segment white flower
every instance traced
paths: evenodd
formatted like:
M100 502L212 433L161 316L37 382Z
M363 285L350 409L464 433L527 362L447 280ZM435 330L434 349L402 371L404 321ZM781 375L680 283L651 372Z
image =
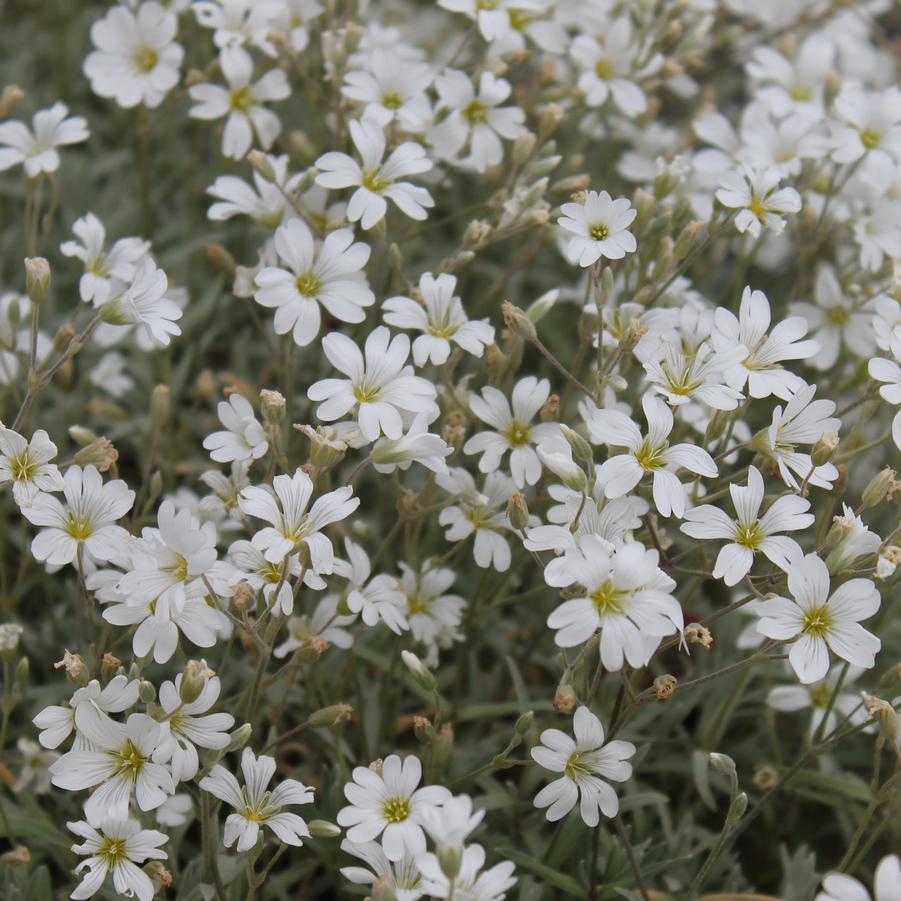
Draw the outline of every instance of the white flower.
M425 93L433 78L428 64L406 59L384 49L377 49L368 60L365 69L347 72L344 77L343 95L359 103L364 103L363 116L373 119L383 128L395 120L403 131L414 133L423 131L431 115L431 106Z
M207 713L219 698L221 687L219 678L214 676L205 679L199 696L191 702L183 702L180 695L184 674L178 674L174 682L166 681L160 686L159 703L166 715L162 723L162 733L160 741L153 755L154 762L168 764L175 783L193 779L199 768L197 748L222 750L228 745L230 737L226 732L234 726L234 717L228 713Z
M517 880L513 875L516 866L510 861L503 861L482 872L485 861L485 849L480 845L474 844L469 846L462 852L459 871L453 880L446 875L436 854L429 852L418 857L416 862L422 877L422 886L428 896L441 899L467 899L471 901L502 901L506 896L506 892L515 885Z
M146 861L167 859L167 854L158 847L168 841L168 836L158 831L142 829L139 823L130 819L109 817L99 823L97 828L84 821L67 823L67 828L85 841L81 844L74 844L71 849L74 853L88 857L75 868L75 874L85 873L81 883L69 897L77 900L90 898L100 890L108 875L112 877L114 889L120 895L137 897L141 901L151 901L156 890L151 878L138 866Z
M475 415L495 430L479 432L468 439L463 448L465 454L481 454L479 470L484 473L494 472L498 468L505 453L510 450L510 471L517 488L535 484L541 476L541 462L533 446L559 434L559 425L555 423L532 424L532 420L546 402L550 393L549 380L528 376L516 382L512 394L512 407L503 393L491 386L483 387L481 395L470 395L469 406Z
M249 42L273 57L278 53L268 38L271 21L275 16L285 11L283 5L279 0L199 0L190 4L198 23L203 27L213 30L213 42L217 48L241 46Z
M399 588L397 579L385 574L380 574L370 579L372 569L369 558L364 549L349 538L345 538L344 543L348 560L335 560L335 573L349 581L345 591L347 608L359 616L367 626L372 627L382 620L396 635L409 628L404 611L407 605L407 598Z
M844 292L833 267L824 263L817 271L815 286L815 303L791 302L788 310L793 314L802 316L807 321L812 336L820 346L820 350L810 361L810 365L821 371L832 369L838 360L841 347L843 343L857 356L867 358L875 352L875 339L873 327L873 314L874 304L872 300L855 301Z
M635 746L629 742L616 740L605 743L603 727L598 718L584 705L576 710L573 720L574 740L560 730L548 729L540 733L541 744L532 748L531 756L542 767L553 772L562 773L561 777L543 788L534 799L535 807L548 809L545 817L552 822L562 819L579 801L581 817L588 827L598 827L601 812L608 818L615 817L619 809L618 796L606 780L625 782L632 776L632 765L628 761L636 752Z
M901 304L893 298L886 295L880 295L875 298L875 313L873 321L876 343L880 350L889 351L896 359L901 360Z
M801 196L792 188L778 188L783 173L776 167L760 171L747 166L740 172L728 172L721 178L719 188L716 193L716 199L727 208L740 210L735 217L735 227L741 233L748 232L754 237L759 237L763 226L779 234L785 229L786 221L781 214L798 212L801 208Z
M88 139L89 133L85 119L79 116L68 118L68 107L61 101L49 108L38 112L33 116L31 129L21 121L13 120L0 123L0 172L22 163L27 178L34 178L43 173L53 173L58 169L60 161L56 147L79 143Z
M14 793L30 792L36 795L45 795L50 792L51 786L49 768L60 756L57 752L43 749L40 744L24 737L20 737L16 742L16 747L22 756L22 767L14 783L11 787Z
M856 725L866 722L868 715L858 692L844 690L835 695L840 678L844 689L848 689L864 670L851 666L842 680L844 664L833 665L823 680L806 685L777 686L771 689L766 697L768 706L783 713L811 709L812 713L809 730L812 737L822 725L823 737L830 735L839 723L839 715L850 723ZM834 700L827 716L827 710L834 695Z
M794 316L780 322L767 334L771 321L770 305L765 293L745 287L742 294L738 317L722 306L717 307L711 339L714 347L719 353L731 354L738 348L744 349L737 362L726 367L725 373L727 384L740 391L747 384L751 398L762 398L773 394L785 401L805 384L802 379L779 364L787 360L804 360L815 356L821 348L815 340L801 340L809 329L804 317Z
M104 304L114 292L121 293L121 288L133 280L138 264L150 249L150 243L134 236L118 239L108 252L105 248L106 233L102 222L90 211L74 222L72 231L80 241L67 241L62 243L60 249L65 256L79 258L84 264L85 272L80 278L79 289L82 301L91 302L98 307Z
M884 91L866 91L858 84L846 84L834 102L834 110L840 120L832 125L833 159L840 163L852 163L864 157L869 164L883 164L891 173L895 168L901 146L901 92L895 86Z
M287 555L305 547L309 554L309 566L315 574L332 572L334 554L331 542L321 531L326 525L346 519L360 504L359 498L353 497L353 488L346 486L320 496L307 511L313 490L313 482L305 472L298 468L292 476L281 474L273 479L272 488L251 486L242 491L239 500L240 509L246 514L271 524L253 536L253 545L264 553L270 563L280 563Z
M422 818L422 824L427 834L435 843L439 851L462 849L465 842L471 832L481 823L485 814L484 810L473 811L473 800L467 795L460 795L452 798L439 807L425 809Z
M128 108L142 103L149 108L157 107L179 80L179 70L183 57L183 48L174 41L177 29L177 15L156 2L139 3L135 12L120 4L109 10L104 18L94 22L91 28L91 39L96 49L84 61L84 72L90 80L93 92L102 97L114 99L121 107Z
M430 559L423 562L418 571L403 563L399 564L402 574L396 585L405 596L404 614L414 639L427 647L428 653L426 662L431 666L437 665L438 648L446 648L463 637L458 628L462 620L462 614L467 602L460 596L446 593L456 579L456 573L448 568L435 568Z
M499 471L490 472L484 480L482 491L477 490L472 474L461 468L455 468L436 478L436 483L450 495L454 503L444 507L439 514L438 522L442 526L448 526L444 539L450 542L458 542L466 539L474 533L473 557L480 568L494 567L498 572L507 572L511 563L511 551L503 532L512 528L505 511L506 505L516 486L510 477Z
M338 595L328 595L319 601L312 613L299 616L292 616L288 621L287 625L289 636L284 642L273 650L274 657L283 658L295 650L310 645L314 640L318 643L325 642L342 649L350 648L353 644L354 635L344 627L353 623L357 617L338 613ZM321 649L317 647L316 654L320 653Z
M257 81L252 83L253 63L249 53L241 47L224 47L219 54L220 68L229 88L207 83L191 85L188 95L197 103L188 112L194 118L209 120L227 117L222 140L222 154L228 158L238 160L243 159L251 148L255 131L262 149L268 150L281 131L281 123L277 115L262 105L266 102L286 99L291 93L285 72L280 69L270 70Z
M433 420L435 386L428 381L413 375L413 367L405 365L410 351L410 339L404 334L392 336L386 327L380 325L367 336L363 354L353 340L335 331L322 339L322 349L334 367L347 376L347 380L333 378L316 381L307 391L308 398L319 403L315 413L321 421L333 422L355 410L360 431L368 442L373 442L382 434L393 440L399 439L403 432L403 414L428 413Z
M670 406L679 406L696 400L716 410L735 410L743 396L740 391L726 384L725 368L739 363L744 354L744 349L735 348L729 353L717 353L706 340L691 354L686 354L681 345L662 337L657 343L654 351L641 360L648 377L655 390L665 397Z
M364 117L361 121L352 120L349 124L351 137L361 160L361 164L344 153L328 152L315 161L320 173L316 178L317 184L330 189L357 187L349 202L347 216L350 222L360 221L363 229L368 230L384 218L387 211L387 199L391 200L409 217L418 220L427 218L426 208L434 207L434 200L426 189L398 180L409 175L421 174L432 168L432 162L428 159L422 146L414 142L401 143L383 163L386 146L385 136L381 125L374 118Z
M244 582L256 591L262 590L264 599L271 611L289 616L293 610L294 594L290 579L300 577L302 570L297 554L289 555L274 563L267 560L263 552L249 541L240 540L235 542L229 547L228 556L230 564L236 568L230 581L235 585ZM304 573L304 583L317 588L323 587L321 577L309 570Z
M453 453L453 449L439 436L428 431L428 415L420 412L414 418L406 434L395 440L383 437L376 442L371 453L374 468L381 473L390 473L398 469L405 472L414 461L435 473L442 474L448 471L445 458Z
M172 335L181 335L181 329L174 322L182 317L182 310L176 302L166 296L169 289L166 273L157 267L152 257L145 257L138 269L132 282L121 296L110 300L101 307L101 315L105 323L116 326L129 325L138 325L144 337L154 346L168 346Z
M423 895L420 873L412 857L407 852L399 861L393 862L388 859L379 843L372 841L356 843L343 838L340 846L342 850L366 862L369 869L358 866L341 867L340 873L354 885L372 886L377 882L397 901L418 901Z
M350 803L339 811L336 822L347 829L347 840L356 843L370 842L381 836L381 845L389 861L401 861L406 851L413 858L426 851L426 842L421 820L425 809L443 804L452 797L445 787L435 785L418 788L422 773L421 763L417 757L410 755L403 760L397 755L392 754L385 758L379 773L368 767L354 767L353 781L345 784L343 793Z
M816 385L805 385L795 394L790 396L784 408L780 405L774 409L770 426L757 434L753 442L754 448L776 462L780 474L787 485L797 490L799 485L795 475L807 480L810 485L827 488L838 475L838 470L830 462L814 468L810 455L796 451L796 445L814 445L825 432L838 432L842 421L829 415L835 410L835 402L826 399L812 400L816 390Z
M749 466L747 487L732 483L729 488L737 516L734 520L716 506L701 505L686 511L682 531L699 540L727 539L731 542L721 548L712 573L714 578L722 578L728 587L737 584L751 569L755 554L761 552L775 565L787 572L790 566L799 561L803 555L801 548L795 540L776 533L805 529L814 523L815 517L809 513L810 502L793 494L778 497L762 516L758 515L765 493L763 477L754 466Z
M218 418L226 430L212 433L203 440L203 447L210 451L211 458L217 462L225 462L257 460L268 452L268 441L264 429L256 419L252 405L245 397L236 392L231 394L227 402L220 402L217 408Z
M253 187L242 179L231 175L218 176L206 193L218 200L209 207L208 216L213 221L226 220L239 215L247 215L256 222L270 228L276 228L286 216L290 218L294 215L291 200L302 177L300 173L288 175L288 156L267 155L266 159L275 174L274 181L269 181L256 171L252 173Z
M646 549L640 542L630 542L615 548L597 535L585 535L577 542L577 550L557 559L547 569L548 583L555 587L581 586L584 592L560 605L547 618L549 628L556 630L555 642L560 648L581 645L600 630L599 654L604 668L611 671L621 670L624 660L637 669L646 665L664 637L683 629L683 615L680 605L672 593L676 584L658 568L658 551Z
M31 550L37 560L55 566L75 562L80 546L96 560L110 560L122 550L129 537L127 531L114 524L132 508L135 495L122 480L113 480L105 484L95 466L71 465L62 479L66 506L50 494L40 491L33 499L31 506L22 508L22 513L30 523L43 528L32 541Z
M590 266L602 257L610 259L621 259L628 253L636 252L637 244L633 234L627 230L637 214L636 210L632 208L628 198L620 198L613 200L607 191L589 191L583 203L565 203L561 207L562 216L557 220L560 226L575 235L567 243L567 255L584 268Z
M444 272L436 276L426 271L420 278L418 287L421 302L408 297L397 296L387 299L382 306L384 313L383 318L386 324L399 328L413 329L424 333L414 339L412 347L414 363L421 368L427 361L439 366L448 361L453 343L477 357L481 357L485 347L494 341L495 330L486 320L468 321L459 296L454 296L457 278Z
M801 44L794 59L788 59L772 46L756 47L746 67L748 74L755 83L755 98L764 103L776 116L794 118L805 114L822 116L824 108L824 90L827 76L833 67L837 50L833 42L824 36L814 33Z
M525 114L520 108L513 106L499 106L510 97L511 89L509 82L486 70L481 73L477 93L468 75L459 70L447 69L434 80L440 99L438 109L447 111L446 117L428 130L427 140L438 158L455 161L468 144L469 154L457 163L462 166L480 172L503 161L503 145L501 139L514 140L525 131Z
M183 509L177 512L173 503L167 500L160 505L157 516L158 528L143 528L141 539L135 539L130 546L131 566L119 583L118 591L129 599L130 603L162 602L178 606L184 603L188 586L208 572L217 559L216 543L217 533L213 523L201 524L189 509Z
M70 750L50 767L53 785L63 789L76 791L97 786L84 804L86 820L93 825L100 825L106 818L123 819L127 818L130 799L133 793L140 809L146 811L158 808L175 789L169 768L152 762L152 756L158 745L161 731L159 724L146 714L132 713L125 724L116 722L89 705L79 706L79 714L83 709L92 715L78 718L78 727L92 745L86 750Z
M248 747L242 753L241 764L245 785L242 789L233 775L218 763L199 783L199 787L233 807L235 811L226 818L223 841L226 849L237 842L237 851L243 853L254 849L261 826L267 826L284 845L302 846L302 839L310 835L305 821L296 814L282 811L283 807L312 803L314 790L293 779L284 780L271 791L267 787L277 769L274 757L262 755L258 757Z
M637 84L636 79L657 69L663 61L660 54L654 54L639 71L635 71L636 62L639 58L646 57L645 51L636 43L629 16L623 15L615 19L605 30L603 45L588 34L578 35L572 43L570 53L581 72L578 81L579 90L585 95L585 103L590 107L601 107L611 94L615 104L623 114L633 118L643 113L647 108L647 100L641 87Z
M870 377L881 384L879 390L879 394L886 402L896 406L901 404L901 367L893 360L877 357L869 361L868 370ZM892 431L893 439L897 447L901 450L901 409L895 414L892 424ZM2 479L2 468L0 468L0 479ZM0 466L2 466L2 458L0 458Z
M55 705L47 706L34 717L33 722L41 731L37 739L44 748L55 749L71 734L76 725L76 715L80 704L86 704L104 713L120 713L136 704L139 696L139 681L136 679L129 681L125 675L117 675L112 678L107 685L102 688L97 680L92 680L85 686L75 691L66 707ZM76 736L76 749L82 749L85 741L81 735Z
M318 335L321 323L320 304L334 317L344 322L359 323L365 319L364 308L373 305L375 298L369 287L363 270L370 255L370 248L362 242L354 243L352 229L341 229L330 232L318 247L309 228L300 219L291 219L276 230L274 241L279 258L290 268L265 267L256 276L254 297L263 307L276 307L274 326L277 335L291 332L297 346L308 346Z
M635 488L646 473L653 474L653 498L660 515L681 518L685 509L685 491L674 471L681 467L700 475L714 478L718 472L716 465L708 452L695 445L684 443L671 446L667 439L674 425L672 410L659 398L647 393L642 399L642 406L648 425L648 437L643 437L637 425L627 416L619 411L603 409L594 411L586 421L592 441L614 447L626 447L628 452L610 457L597 469L597 476L603 484L606 497L613 498L624 496Z
M823 891L818 893L814 901L871 901L871 897L865 887L855 878L842 873L831 873L824 877L822 885ZM882 858L875 872L874 894L872 901L899 901L901 897L901 859L896 853Z
M873 616L880 608L880 596L872 581L865 579L853 579L841 584L830 596L830 577L826 564L815 554L809 554L789 568L788 587L793 599L778 596L764 602L755 611L760 618L757 628L762 635L780 641L794 641L789 654L789 662L802 683L807 684L824 679L829 669L829 650L855 666L870 668L874 665L874 657L881 647L881 640L861 627L859 621Z
M22 435L5 427L0 422L0 486L11 483L15 502L21 507L30 507L39 491L50 492L63 490L64 482L57 466L49 462L56 456L57 449L44 430L36 430L28 441Z
M309 45L309 25L324 12L324 7L316 0L281 0L269 19L269 31L286 35L291 48L296 53L302 52ZM254 6L261 6L257 2Z
M876 533L871 531L861 518L845 503L842 503L842 515L832 517L839 537L826 558L827 567L831 574L841 573L843 570L850 569L858 558L876 553L882 544L882 538Z

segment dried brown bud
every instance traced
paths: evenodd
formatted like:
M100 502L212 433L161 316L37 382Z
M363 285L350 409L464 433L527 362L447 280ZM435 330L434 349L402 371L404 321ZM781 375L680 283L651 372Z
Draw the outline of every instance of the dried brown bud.
M657 699L665 699L669 697L675 692L677 684L677 679L671 675L668 674L659 676L655 679L653 685Z
M685 639L688 644L696 644L709 649L713 643L713 637L710 631L705 627L699 623L691 623L685 627L684 634Z

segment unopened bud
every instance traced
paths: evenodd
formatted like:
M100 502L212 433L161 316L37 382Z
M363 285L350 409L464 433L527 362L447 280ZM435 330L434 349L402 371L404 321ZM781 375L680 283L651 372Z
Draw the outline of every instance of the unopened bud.
M253 149L247 155L247 159L254 171L267 181L273 183L277 181L277 174L267 154L257 149Z
M492 226L487 222L478 219L471 221L464 232L463 239L463 243L464 247L479 247L487 241L493 230Z
M51 270L48 262L44 257L25 258L26 282L26 293L34 305L39 306L48 295L51 278Z
M779 781L778 771L773 767L769 765L762 765L756 769L752 778L753 785L758 788L765 791L775 786Z
M324 471L330 469L343 459L348 448L348 444L342 439L338 437L334 430L326 427L313 428L309 425L295 424L294 428L303 433L311 442L310 460L319 470Z
M262 389L260 393L261 408L265 421L275 424L279 424L285 417L286 409L286 399L278 390Z
M726 825L731 826L738 822L745 813L748 806L748 798L745 792L739 792L731 803L727 814Z
M443 874L450 880L454 880L459 874L462 862L463 850L461 846L439 846L437 850L437 858Z
M574 689L569 682L561 682L557 687L553 701L553 705L556 710L563 712L569 712L576 706L577 700Z
M685 627L684 632L685 641L689 644L696 644L709 649L713 643L713 637L709 629L698 623L691 623Z
M185 666L179 686L179 699L186 704L190 704L197 700L206 685L206 665L196 660L189 660Z
M648 331L648 327L636 318L631 318L628 323L621 336L619 343L619 349L625 353L631 352L637 345L641 339Z
M537 138L535 134L528 131L524 131L519 134L513 143L512 158L515 165L520 166L527 162L533 151L537 142Z
M534 719L534 715L533 711L527 711L518 718L514 727L514 735L521 737L528 733L532 725Z
M560 479L566 487L574 491L584 492L587 486L587 476L580 466L567 455L559 452L549 452L539 445L536 452L543 465Z
M353 707L347 704L341 703L319 709L310 715L307 721L310 726L316 728L335 727L350 719L353 713Z
M534 324L540 322L555 305L559 296L559 290L553 289L542 295L531 304L525 311L528 318Z
M144 865L144 872L152 879L160 883L162 887L167 888L171 886L173 881L173 877L171 873L160 860L153 860Z
M499 379L507 365L507 357L499 347L495 344L491 344L486 347L483 357L486 369L491 377Z
M889 578L894 575L896 569L901 562L901 547L894 545L889 545L881 550L877 558L874 574L876 579L883 580Z
M108 681L116 675L122 666L121 660L108 651L103 656L101 664L101 676L104 682Z
M529 520L529 510L524 495L520 492L514 492L509 498L507 506L507 515L514 529L521 532L528 526Z
M448 721L441 726L436 737L431 746L432 750L432 761L434 766L438 767L442 766L449 756L453 746L454 740L454 734L452 726Z
M405 650L401 652L402 660L407 667L415 681L425 690L431 692L436 690L437 684L434 676L415 654Z
M15 684L21 688L27 685L30 672L30 665L27 657L22 657L15 666L14 679Z
M155 686L149 681L143 679L139 681L139 686L138 693L140 701L145 704L151 704L156 698L156 691Z
M690 250L698 234L704 228L705 223L701 221L695 220L686 225L676 240L673 247L673 255L676 259L681 260L685 258Z
M582 462L589 464L593 462L593 451L590 444L583 436L573 429L565 424L560 424L561 431L572 449L574 457Z
M242 749L248 741L252 733L252 725L249 723L245 723L233 731L230 736L228 744L225 750L228 752L233 752Z
M163 427L169 419L171 400L171 390L168 385L159 384L154 387L151 398L150 413L151 411L151 420L154 428L159 429Z
M868 508L876 506L886 499L895 481L896 476L895 471L887 467L872 478L864 490L862 496L862 501L865 508Z
M822 466L830 461L834 455L839 443L839 436L834 432L829 431L824 433L815 444L812 450L811 457L812 461L815 466Z
M94 466L101 472L107 472L113 464L117 462L119 456L118 452L111 442L105 436L96 439L90 444L76 452L74 456L74 462L79 465L84 466L89 464Z
M29 864L31 860L30 850L24 846L17 846L13 849L0 855L0 866L21 866Z
M708 760L711 767L715 772L725 776L733 776L736 772L736 766L734 761L730 756L717 752L713 752L708 755Z
M318 819L311 821L307 824L310 832L311 836L321 838L334 838L339 836L342 830L337 825L326 820Z
M234 258L222 244L216 243L206 244L204 249L206 253L207 259L212 267L217 271L222 273L230 277L234 277L236 270L236 262Z
M437 732L429 719L421 716L414 716L413 721L414 734L421 743L428 745L432 743L437 736Z
M654 196L643 188L638 188L634 193L632 199L632 206L637 210L636 221L636 227L640 227L645 222L650 219L656 207L657 202Z
M6 86L0 95L0 119L5 118L11 113L13 109L25 96L25 92L18 85L12 84Z
M511 332L526 341L530 342L535 340L537 336L537 332L535 326L525 313L519 308L505 300L502 305L502 312L505 324Z
M563 118L564 113L561 107L555 103L550 103L543 111L539 120L539 135L542 140L546 140L556 130Z
M673 676L669 674L665 674L654 678L653 686L657 699L665 699L671 696L675 691L677 684L677 679Z
M899 733L899 717L891 703L862 691L862 697L867 711L878 723L882 734L887 741L893 743L897 741Z

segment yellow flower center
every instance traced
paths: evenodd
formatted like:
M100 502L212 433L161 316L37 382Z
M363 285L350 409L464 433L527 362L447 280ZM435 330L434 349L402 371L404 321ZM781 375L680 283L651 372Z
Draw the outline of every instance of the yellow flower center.
M231 90L230 99L231 108L239 112L246 113L250 110L253 104L253 97L249 86L243 86Z
M597 223L590 225L588 231L590 236L593 240L600 241L606 240L609 235L609 229L607 225L603 223Z
M527 445L530 439L530 429L528 425L514 420L507 429L504 436L511 447L521 447Z
M822 683L809 688L809 695L813 706L819 708L825 708L828 704L833 691L827 683Z
M154 69L158 62L159 57L157 51L150 47L143 47L137 53L134 59L137 68L142 72L148 72Z
M652 471L660 468L665 465L665 460L664 453L668 446L666 442L655 445L646 438L642 443L635 453L636 462L646 471Z
M761 220L766 214L766 207L765 209L763 198L755 194L753 195L747 208L756 216Z
M130 739L127 739L122 747L117 751L113 752L117 762L116 775L124 776L132 781L135 781L146 763L146 759L142 752L134 745Z
M622 614L624 610L623 602L626 596L626 592L617 588L608 580L603 583L588 596L594 605L599 615L614 614Z
M322 286L321 280L313 271L309 271L298 276L296 280L296 286L298 291L305 297L315 297L320 293Z
M26 448L20 455L10 459L9 464L11 478L15 481L27 482L32 479L37 469L37 464L30 457Z
M474 99L462 111L465 119L471 124L476 124L483 123L487 121L488 106L482 102Z
M126 843L125 839L116 839L104 837L101 842L100 846L95 853L97 856L105 858L108 867L112 869L117 865L127 859L126 847Z
M408 799L404 798L392 798L385 802L383 808L383 815L388 822L393 824L405 821L410 816L410 807Z
M380 173L381 169L377 167L368 171L363 173L362 182L362 186L375 193L380 193L390 184L390 180L383 178Z
M615 72L615 65L609 58L600 58L595 64L595 72L598 77L603 80L607 80L614 76Z
M510 26L515 29L520 30L526 27L536 17L525 10L519 9L511 9L508 11Z
M756 519L753 523L741 524L737 524L734 539L736 543L753 551L757 550L765 537L760 528L759 523Z
M398 91L390 91L382 96L382 105L386 108L392 110L398 110L403 104L403 98Z
M188 565L186 559L180 555L177 555L175 562L166 566L161 567L162 571L170 574L178 581L183 581L187 578L188 572Z
M789 93L792 99L803 102L811 100L812 95L812 90L807 84L797 83L790 87Z
M66 531L71 537L77 541L82 541L90 537L93 532L93 525L91 519L86 515L76 516L69 510L67 517Z
M585 753L576 751L572 753L568 759L564 769L564 774L573 781L577 781L579 776L592 775L592 769L585 763Z
M802 632L813 637L823 639L830 633L833 623L833 616L826 605L818 607L813 607L805 611L802 620Z
M871 128L866 128L860 134L861 140L866 149L870 150L878 148L881 143L881 136L879 132Z
M417 594L412 594L407 597L408 606L411 614L418 614L427 613L431 604L431 598L423 597Z
M377 400L381 390L379 385L373 385L366 382L362 382L354 386L353 390L356 400L361 403L373 402Z
M826 320L832 324L840 326L846 324L849 320L851 315L849 310L843 307L832 307L825 310Z

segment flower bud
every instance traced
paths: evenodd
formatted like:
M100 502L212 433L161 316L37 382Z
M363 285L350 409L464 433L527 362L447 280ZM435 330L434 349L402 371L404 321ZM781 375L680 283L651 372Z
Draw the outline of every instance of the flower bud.
M507 506L507 515L515 530L522 531L528 526L529 518L529 513L527 504L524 495L520 492L514 492L509 498Z
M262 389L260 393L261 408L264 419L268 422L274 424L278 424L284 420L286 411L286 399L278 390Z
M101 436L75 453L74 458L75 463L82 466L90 464L95 466L101 472L107 472L113 464L117 462L119 455L117 450L107 438Z
M161 429L169 419L171 402L171 390L168 385L159 384L154 387L152 394L150 407L151 421L155 429Z
M517 720L514 729L514 735L520 737L521 737L528 733L532 725L534 718L534 711L525 711Z
M537 141L537 137L533 132L525 131L519 134L514 141L512 152L512 158L515 165L520 166L527 162L535 147Z
M402 659L416 682L426 691L432 692L437 689L437 684L434 676L425 666L416 655L411 652L404 650L401 654Z
M337 837L341 834L341 830L339 826L326 820L317 819L311 821L307 824L310 832L311 836L321 838L333 838Z
M101 664L101 677L104 682L108 681L118 674L122 664L120 659L116 657L110 652L106 652L103 656Z
M556 422L559 412L560 397L556 394L551 394L539 412L539 417L542 422Z
M778 771L773 766L767 765L762 765L755 770L752 780L753 784L758 788L765 791L775 786L779 781Z
M454 880L459 874L461 868L463 849L458 846L439 846L437 850L437 857L443 874L450 880Z
M28 658L22 656L19 660L16 666L14 674L14 682L20 689L25 687L27 685L30 673L30 667Z
M26 282L26 292L29 298L35 306L39 306L48 295L51 278L51 271L48 261L42 257L25 258Z
M619 349L624 353L632 352L641 339L648 332L648 327L638 319L633 317L629 321L619 341Z
M508 329L514 334L526 341L530 342L535 340L537 336L537 332L533 323L523 311L519 308L505 300L502 305L502 312L505 323Z
M553 289L546 292L533 302L526 310L526 315L533 324L540 322L555 305L559 296L559 289Z
M727 755L716 752L713 752L708 755L708 760L711 767L714 771L722 775L732 777L736 772L736 766L734 760Z
M449 756L453 746L454 740L454 734L452 726L449 722L445 722L438 732L437 736L431 746L432 750L432 761L434 766L438 767L442 766Z
M499 379L505 370L507 363L507 357L499 347L495 344L491 344L486 347L483 357L485 366L490 378L495 379Z
M821 466L830 461L834 455L839 443L839 438L836 433L830 431L823 434L813 447L811 455L812 462L816 466Z
M206 244L204 248L208 261L215 270L224 274L230 277L234 277L236 270L236 262L234 258L222 244L216 243Z
M11 113L13 109L26 95L22 88L14 84L10 84L5 87L0 95L0 119L5 118Z
M327 427L319 427L315 429L308 425L295 424L294 428L304 434L311 442L310 461L321 471L326 471L334 466L343 459L348 448L348 444L338 436L334 429Z
M315 728L334 727L350 719L353 713L353 707L344 703L340 703L317 710L309 716L307 722L310 726Z
M247 155L247 160L256 173L268 182L273 183L277 181L277 174L267 154L257 149L252 149Z
M861 695L868 713L876 720L885 739L893 744L897 742L900 727L898 715L891 703L862 691Z
M669 674L664 674L654 679L653 686L657 699L665 699L671 696L675 691L677 684L677 679L673 676Z
M462 243L464 247L480 247L487 241L493 230L492 226L487 222L477 219L471 221L464 232Z
M186 704L190 704L197 700L206 685L207 677L207 669L205 664L194 660L189 660L186 665L180 683L179 692L180 700Z
M162 887L166 888L171 886L173 881L173 877L171 873L160 860L150 860L144 867L144 872L152 879L160 883Z
M576 706L577 700L573 687L568 681L561 681L556 690L553 701L553 705L556 710L563 712L569 712ZM564 673L564 679L569 679L568 675Z
M430 720L428 718L420 716L414 716L413 721L414 734L419 741L425 745L429 745L436 739L438 734Z
M550 137L559 125L563 118L564 114L562 109L557 103L551 103L542 111L539 121L538 132L541 139L545 140Z
M656 206L656 200L654 196L643 188L638 188L634 193L632 199L632 206L637 210L636 221L636 228L641 227L651 216Z
M887 467L872 478L864 490L862 496L862 501L865 508L868 508L876 506L885 500L895 480L896 476L895 471Z
M901 547L890 545L881 550L877 558L874 574L876 579L883 580L889 578L894 574L897 567L901 562Z
M154 685L147 680L142 679L139 683L139 687L138 692L140 701L145 704L150 704L156 699L156 690Z
M23 627L16 623L5 623L0 626L0 654L5 659L9 661L13 659L19 646L20 638L24 630Z
M584 492L587 486L587 475L573 460L563 453L546 451L539 445L536 452L543 465L560 479L566 487L579 492Z
M29 864L31 860L30 850L24 846L17 846L11 850L0 855L0 866L21 866Z
M233 752L242 749L248 741L252 733L252 725L249 723L245 723L233 731L230 736L229 742L225 749L228 752Z
M685 258L689 252L699 232L705 227L705 223L696 219L685 226L675 241L673 248L673 255L677 260L681 260Z
M748 798L745 792L739 792L731 803L727 814L726 825L731 826L738 822L745 813L748 806Z

